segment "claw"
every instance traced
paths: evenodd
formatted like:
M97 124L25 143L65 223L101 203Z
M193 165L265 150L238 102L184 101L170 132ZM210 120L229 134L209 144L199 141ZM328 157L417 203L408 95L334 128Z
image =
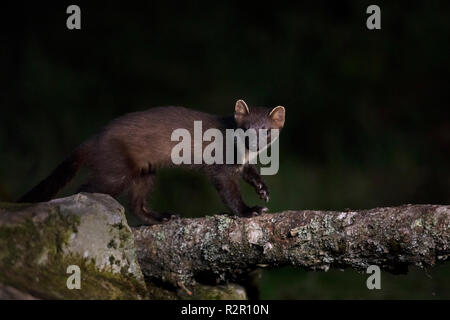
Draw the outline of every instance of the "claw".
M171 220L180 218L180 215L173 213L169 212L165 212L161 214L162 215L161 220L161 221L166 222Z
M258 183L256 186L256 193L258 193L260 199L264 200L265 202L269 202L269 192L266 185L262 183Z
M251 212L250 215L253 216L258 216L264 213L266 213L268 212L268 208L266 207L262 207L256 206L251 208Z
M261 200L262 198L265 202L269 202L269 196L267 192L265 190L261 197Z
M265 202L269 202L269 194L267 190L266 189L262 189L258 191L258 193L261 199L265 201Z

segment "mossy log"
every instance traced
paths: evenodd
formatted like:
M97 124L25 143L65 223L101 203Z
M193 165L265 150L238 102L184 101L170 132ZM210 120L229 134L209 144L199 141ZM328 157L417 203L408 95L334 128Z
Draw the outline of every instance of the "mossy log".
M184 285L188 291L198 278L207 278L219 282L236 279L254 269L260 267L294 266L314 270L327 270L332 267L339 268L349 267L363 272L371 265L378 265L381 269L395 273L405 273L409 265L424 267L446 260L450 253L450 206L432 205L403 205L405 206L380 208L368 210L339 212L325 211L289 211L250 218L239 218L222 215L211 216L203 218L173 220L161 225L133 229L138 249L137 253L143 274L150 278L161 279L167 282Z
M429 266L447 259L450 253L450 206L430 205L409 205L368 210L339 212L323 211L288 211L249 218L240 218L220 215L191 219L175 219L156 226L130 228L126 221L123 207L110 196L97 194L79 194L38 204L0 204L0 298L27 299L189 299L244 299L248 296L242 287L233 283L257 268L290 265L315 270L327 270L331 267L365 270L371 264L392 272L405 272L408 265ZM78 265L81 270L81 290L67 288L68 265Z

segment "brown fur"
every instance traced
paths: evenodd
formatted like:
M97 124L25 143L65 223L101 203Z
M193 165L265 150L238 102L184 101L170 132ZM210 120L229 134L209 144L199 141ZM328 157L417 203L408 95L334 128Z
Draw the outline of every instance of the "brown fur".
M160 107L125 115L112 121L97 134L78 147L52 174L21 198L18 202L29 202L48 201L66 184L71 180L81 166L85 166L91 169L92 174L88 183L82 186L79 191L103 193L116 197L126 191L133 212L148 224L158 223L169 216L146 209L146 199L153 186L156 172L160 168L173 166L171 159L171 150L179 142L171 140L171 133L178 128L184 128L193 133L194 120L202 120L203 132L211 127L224 131L228 128L281 128L284 123L284 108L282 108L282 123L278 122L281 112L276 112L277 116L269 115L272 110L265 108L252 108L250 113L244 101L240 100L236 104L234 116L221 117L180 107ZM183 166L200 171L209 176L224 202L233 214L250 215L261 213L265 208L246 206L242 199L237 181L239 176L252 185L262 198L268 200L268 190L253 165L219 165L193 164Z

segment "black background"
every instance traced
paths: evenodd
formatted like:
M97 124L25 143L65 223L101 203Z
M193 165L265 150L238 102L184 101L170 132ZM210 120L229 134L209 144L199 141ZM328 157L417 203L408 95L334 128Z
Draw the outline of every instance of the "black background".
M271 107L282 105L286 107L286 124L280 139L280 172L266 179L272 194L269 207L272 212L288 209L360 209L409 203L449 203L450 189L449 51L450 27L450 7L447 1L397 2L389 1L283 2L173 2L58 2L54 4L40 2L1 3L0 58L0 201L13 201L44 177L75 147L110 120L125 113L161 105L180 105L218 114L232 114L235 101L242 98L250 104ZM262 298L450 298L448 264L428 271L414 270L407 276L385 275L382 291L370 292L365 286L366 276L351 272L309 273L287 268L264 273L261 282ZM177 211L187 217L223 212L224 208L214 190L202 176L176 171L161 171L151 203L156 209ZM371 31L366 28L366 9L369 4L379 4L382 14L382 29ZM66 29L66 7L77 3L81 8L82 30ZM258 199L246 185L242 187L248 203L258 203ZM83 179L83 174L60 194L71 194ZM138 222L130 215L130 224Z

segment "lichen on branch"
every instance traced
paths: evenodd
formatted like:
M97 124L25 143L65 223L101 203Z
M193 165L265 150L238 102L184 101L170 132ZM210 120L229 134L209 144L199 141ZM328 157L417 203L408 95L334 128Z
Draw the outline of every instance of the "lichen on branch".
M450 205L408 205L357 211L287 211L250 218L241 218L224 215L207 216L202 218L174 219L159 225L130 228L126 221L123 207L111 197L106 195L84 193L39 204L0 204L0 297L8 299L148 299L245 299L248 293L238 284L254 270L261 267L293 266L314 270L348 267L363 271L372 264L391 272L406 272L408 265L431 266L447 259L450 254ZM80 266L82 290L70 290L67 285L69 265Z
M140 227L132 229L136 239L138 260L145 276L175 284L180 282L187 285L195 284L197 279L208 274L209 278L214 277L217 281L232 280L258 267L273 267L289 265L314 270L327 270L331 267L343 268L348 267L363 271L370 265L377 265L382 269L395 273L404 273L409 265L428 266L447 259L450 253L450 206L434 205L405 205L397 207L378 208L369 210L337 212L333 211L288 211L249 218L241 218L219 215L201 218L172 220L166 223L149 227Z

